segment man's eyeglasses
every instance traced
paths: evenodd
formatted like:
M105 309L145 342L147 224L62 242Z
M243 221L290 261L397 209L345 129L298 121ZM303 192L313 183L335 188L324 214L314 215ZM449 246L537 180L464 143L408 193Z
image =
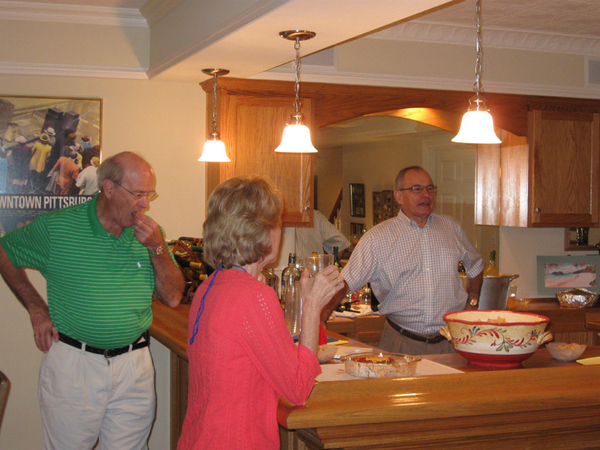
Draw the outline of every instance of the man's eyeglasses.
M397 189L400 191L410 191L416 194L418 194L422 193L425 188L429 193L436 193L438 187L433 185L422 186L420 185L416 185L409 188L407 188Z
M157 198L158 194L153 190L148 192L143 192L135 193L126 188L119 183L115 182L114 181L115 184L123 189L131 195L137 200L139 200L144 197L146 197L148 201L151 201Z

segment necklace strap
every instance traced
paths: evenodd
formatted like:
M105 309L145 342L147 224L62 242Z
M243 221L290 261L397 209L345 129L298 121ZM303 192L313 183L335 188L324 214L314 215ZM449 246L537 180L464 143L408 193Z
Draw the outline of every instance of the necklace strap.
M212 277L208 287L203 295L201 299L200 305L198 310L193 328L192 335L189 344L192 345L194 341L198 331L199 323L200 318L204 310L205 301L206 297L212 286L216 278L219 271L225 267L221 264L216 270ZM247 271L244 267L235 264L231 267L236 267L247 273Z

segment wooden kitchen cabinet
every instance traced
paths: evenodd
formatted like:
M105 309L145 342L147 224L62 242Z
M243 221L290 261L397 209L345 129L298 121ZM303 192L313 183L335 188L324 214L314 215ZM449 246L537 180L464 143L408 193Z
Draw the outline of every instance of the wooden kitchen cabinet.
M281 141L283 130L293 109L294 92L290 84L278 82L266 83L249 82L249 80L219 79L218 112L219 130L231 163L209 163L207 182L207 196L211 193L218 183L235 176L258 174L269 177L281 190L284 200L284 211L283 218L284 226L312 225L313 189L313 156L309 154L294 154L278 153L274 151ZM210 118L208 125L212 131L212 80L201 84L207 93L207 117ZM312 99L302 98L302 111L305 116L305 125L310 127L312 115Z
M478 203L476 218L478 224L527 227L597 227L599 223L600 115L595 113L560 111L545 109L535 109L528 112L528 138L503 132L501 146L480 146L478 153ZM499 203L485 200L499 198Z
M529 112L530 134L530 162L531 166L530 223L532 227L561 227L570 226L597 227L599 222L599 193L600 147L599 143L600 121L600 114L570 113L537 110Z

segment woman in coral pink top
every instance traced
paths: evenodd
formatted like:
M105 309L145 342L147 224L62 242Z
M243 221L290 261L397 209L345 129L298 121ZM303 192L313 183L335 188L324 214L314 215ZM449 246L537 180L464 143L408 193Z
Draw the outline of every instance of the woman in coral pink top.
M204 229L204 259L210 265L218 269L202 283L195 294L190 312L188 353L189 363L189 391L187 412L178 446L179 450L203 449L218 450L267 450L280 448L276 411L280 396L297 405L303 404L311 392L315 378L321 371L316 355L318 350L320 311L341 288L343 281L335 266L328 267L311 279L305 270L300 281L303 301L302 328L299 345L295 345L287 328L275 290L258 280L261 268L276 261L281 235L282 200L276 188L266 179L259 177L236 177L221 183L210 197Z

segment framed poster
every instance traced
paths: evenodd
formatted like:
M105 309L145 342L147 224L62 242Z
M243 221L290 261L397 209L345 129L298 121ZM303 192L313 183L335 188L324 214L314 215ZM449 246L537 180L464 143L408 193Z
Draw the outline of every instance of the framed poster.
M600 288L598 282L598 270L600 267L600 255L588 255L586 256L537 256L537 277L538 295L554 295L558 292L572 288L583 288L595 292L600 293Z
M98 189L95 181L95 169L101 162L102 99L0 96L0 236L31 221L44 212L88 201Z
M364 184L356 183L350 183L350 209L352 217L365 217L365 188Z

